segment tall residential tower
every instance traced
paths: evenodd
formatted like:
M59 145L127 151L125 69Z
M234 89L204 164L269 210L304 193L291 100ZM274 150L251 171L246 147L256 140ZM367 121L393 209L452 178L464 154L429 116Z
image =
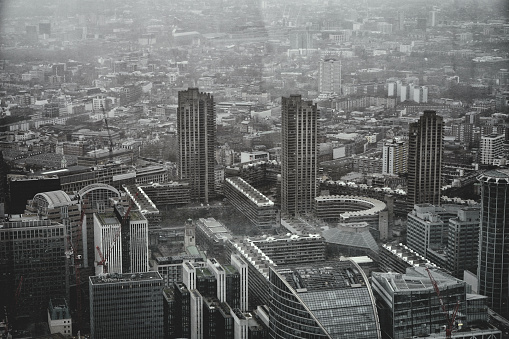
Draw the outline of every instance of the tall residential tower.
M318 117L317 106L310 101L302 100L301 95L292 95L289 97L282 97L282 170L281 207L282 212L289 215L294 215L304 214L312 211L314 198L316 197L317 189L317 159Z
M193 199L203 202L208 203L209 199L214 193L214 175L215 155L214 148L216 132L215 120L216 118L213 96L207 93L199 92L198 88L189 88L189 90L178 92L177 127L179 150L179 175L181 179L187 180L191 183L192 189L191 194Z
M410 124L409 129L408 164L407 168L408 172L408 201L412 208L414 204L429 203L435 205L440 205L441 175L442 171L443 149L443 118L434 111L425 111L418 121Z

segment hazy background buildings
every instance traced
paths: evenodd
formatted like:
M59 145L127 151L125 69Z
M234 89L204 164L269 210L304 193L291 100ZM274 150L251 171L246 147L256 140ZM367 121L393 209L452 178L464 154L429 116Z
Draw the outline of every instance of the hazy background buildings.
M507 199L509 39L508 4L497 0L453 1L271 1L55 0L49 1L21 0L0 3L0 307L2 326L15 337L89 335L94 338L112 337L269 338L295 337L402 338L423 335L445 339L446 315L457 311L454 338L507 336L509 295L507 280ZM437 289L447 310L441 309Z

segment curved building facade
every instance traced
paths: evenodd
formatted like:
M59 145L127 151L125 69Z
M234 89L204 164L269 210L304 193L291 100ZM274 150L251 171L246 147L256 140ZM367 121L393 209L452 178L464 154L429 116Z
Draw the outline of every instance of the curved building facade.
M509 222L509 169L499 169L486 172L477 178L481 184L481 217L479 246L478 277L479 293L488 297L488 305L496 312L507 318L509 314Z
M269 317L271 338L345 338L370 339L381 338L379 322L373 294L368 280L361 268L352 261L325 262L320 265L311 265L289 266L272 268L269 275L270 289Z

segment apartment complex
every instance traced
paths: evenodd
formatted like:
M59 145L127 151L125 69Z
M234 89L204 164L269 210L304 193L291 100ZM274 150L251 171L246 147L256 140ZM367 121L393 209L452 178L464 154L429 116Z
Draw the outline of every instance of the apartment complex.
M493 165L494 161L498 158L504 156L504 149L505 135L503 134L497 135L499 134L492 134L486 135L481 137L481 164L489 165Z
M291 97L282 97L282 167L281 174L282 178L281 195L281 209L282 213L290 215L298 215L312 212L314 200L317 194L317 169L318 127L318 115L317 106L310 101L302 100L301 95L291 95Z
M231 178L227 178L224 182L223 190L228 202L233 205L236 209L250 220L253 225L263 232L264 231L270 231L276 227L276 215L277 211L273 201L272 201L253 187L240 177L233 177Z
M179 150L179 158L178 169L179 177L190 182L191 186L191 198L205 203L209 203L209 198L214 195L214 179L216 119L213 96L207 93L199 92L198 88L192 88L178 93L177 123L177 131Z
M407 172L407 151L408 153L407 145L404 141L397 139L390 139L385 142L383 146L383 150L382 173L385 174L394 175L398 175L403 174Z
M417 122L410 124L409 129L408 162L407 168L408 172L408 190L407 194L410 206L421 203L430 203L436 205L440 204L442 182L443 138L443 118L435 113L437 111L424 111L424 113Z

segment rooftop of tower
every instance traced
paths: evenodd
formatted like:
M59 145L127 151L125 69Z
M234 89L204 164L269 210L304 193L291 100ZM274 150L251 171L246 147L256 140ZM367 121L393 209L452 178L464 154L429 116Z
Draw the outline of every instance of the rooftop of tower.
M277 273L283 276L288 283L299 293L326 290L365 287L367 283L362 274L352 262L348 261L335 261L333 262L325 262L320 265L295 265L276 268Z
M162 282L162 276L157 272L142 272L138 273L116 273L102 274L95 276L91 276L90 279L91 284L96 285L101 284L116 283L120 283L140 281L148 280L152 281L159 280Z
M482 174L478 176L478 180L485 182L492 183L500 183L509 184L509 168L500 168L496 169L487 171Z

